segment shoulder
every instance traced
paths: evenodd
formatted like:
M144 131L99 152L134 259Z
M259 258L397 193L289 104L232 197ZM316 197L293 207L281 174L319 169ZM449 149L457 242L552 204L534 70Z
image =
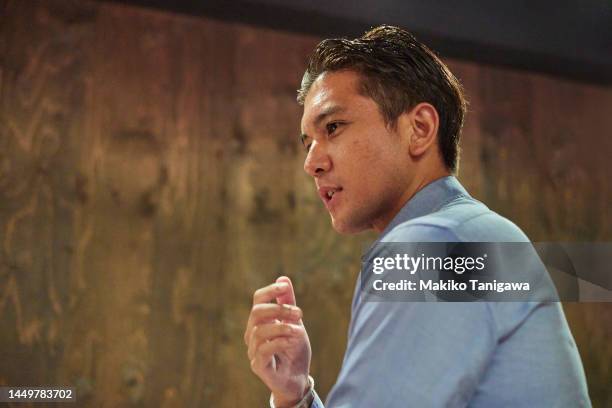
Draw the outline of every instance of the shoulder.
M385 238L385 242L494 242L529 242L528 238L520 228L511 221L490 209L481 202L467 195L462 195L445 204L432 213L409 220L396 226Z

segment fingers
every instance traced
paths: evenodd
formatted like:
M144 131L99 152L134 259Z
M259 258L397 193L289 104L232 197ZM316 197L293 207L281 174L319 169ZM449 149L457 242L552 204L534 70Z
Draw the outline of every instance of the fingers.
M258 289L253 296L253 309L250 314L244 336L245 343L248 344L248 340L252 329L255 325L266 320L273 321L277 319L293 320L291 315L274 316L270 315L263 319L258 317L258 313L256 309L257 305L266 304L276 300L284 295L288 291L294 292L293 291L290 280L286 277L285 279L262 288ZM294 299L295 299L295 295L289 295Z
M270 323L257 326L252 330L248 345L248 356L251 361L258 353L260 348L265 344L280 338L289 338L296 337L301 331L301 327L293 324L287 323L276 322L274 323Z
M244 342L248 345L252 329L260 324L276 322L276 320L299 323L302 316L302 310L296 306L286 305L282 305L267 303L254 305L250 314L244 336Z
M279 277L275 283L267 286L256 291L253 296L253 306L250 312L244 336L251 368L273 392L279 392L284 395L297 389L303 390L310 364L311 354L310 344L306 330L302 322L302 310L296 306L295 295L291 281L288 277Z
M288 337L279 337L268 342L261 344L257 351L253 356L253 358L250 357L251 367L254 372L263 372L268 366L272 362L272 358L282 350L290 346L295 339Z
M271 321L275 319L297 321L302 317L302 312L299 307L285 304L283 305L269 303L267 304L259 304L252 307L251 314L251 319L254 324L266 321Z
M286 276L282 276L276 279L276 284L288 284L288 289L284 291L282 295L276 297L276 299L278 304L285 304L296 305L296 299L294 290L290 278Z
M291 288L289 283L285 282L278 282L259 289L254 293L253 300L253 304L267 303L277 299L277 297L281 296L287 291Z

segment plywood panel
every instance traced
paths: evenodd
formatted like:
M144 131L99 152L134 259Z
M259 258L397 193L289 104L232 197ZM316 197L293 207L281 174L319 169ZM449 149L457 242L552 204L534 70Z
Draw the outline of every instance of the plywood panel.
M0 384L74 384L81 406L235 407L266 404L267 390L250 371L242 336L253 291L285 273L293 278L313 346L313 372L321 395L326 395L336 378L345 345L350 302L362 250L373 235L341 236L335 234L307 176L301 170L304 155L297 142L301 110L294 100L306 59L318 38L110 4L62 0L44 2L1 0L0 46ZM474 195L517 223L535 240L610 240L610 174L612 90L457 61L450 63L463 81L472 106L465 128L460 178ZM611 305L567 304L566 309L584 360L594 400L603 406L610 398L612 351L607 340L612 328Z

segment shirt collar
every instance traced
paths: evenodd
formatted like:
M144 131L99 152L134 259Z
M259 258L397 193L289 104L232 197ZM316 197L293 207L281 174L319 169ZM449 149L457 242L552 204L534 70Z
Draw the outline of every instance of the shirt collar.
M443 206L454 199L460 196L471 196L454 176L445 176L434 181L428 184L414 194L400 210L375 241L364 254L364 256L394 228L400 224L412 219L430 214L437 211Z

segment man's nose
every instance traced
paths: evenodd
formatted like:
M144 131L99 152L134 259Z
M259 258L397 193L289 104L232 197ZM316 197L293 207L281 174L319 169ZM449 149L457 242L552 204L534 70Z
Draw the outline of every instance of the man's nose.
M316 141L314 141L311 145L304 163L304 169L306 173L313 177L317 177L327 172L331 169L331 162L330 158L323 145Z

